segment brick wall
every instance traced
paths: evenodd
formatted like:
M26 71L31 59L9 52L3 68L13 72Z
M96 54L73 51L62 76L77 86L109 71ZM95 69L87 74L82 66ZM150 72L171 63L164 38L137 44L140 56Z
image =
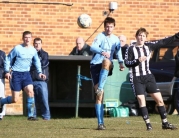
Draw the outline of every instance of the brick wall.
M0 49L4 50L8 54L11 49L17 44L21 43L21 36L23 31L28 30L33 31L33 37L41 37L43 40L43 48L50 53L48 55L68 55L70 51L75 45L75 40L77 36L83 36L85 40L90 36L101 23L105 18L102 13L106 10L108 13L108 5L111 0L9 0L9 2L21 2L21 4L17 3L3 3L0 0ZM116 20L116 26L114 34L118 35L123 34L128 37L128 44L131 40L135 40L134 36L137 29L141 27L145 27L149 31L149 35L148 39L159 39L169 35L173 35L174 33L178 32L179 25L178 20L179 22L179 0L118 0L118 9L113 12L110 16L114 17ZM92 25L90 28L86 29L79 28L77 24L77 18L81 13L86 13L91 16L92 20ZM22 114L22 95L20 100L17 104L7 105L7 114ZM96 33L91 37L87 43L91 44L93 40L97 33L103 31L103 24ZM8 83L6 80L6 95L11 95ZM71 6L61 5L56 3L74 4ZM37 2L36 4L27 4L23 3L24 2ZM55 3L53 4L37 4L38 3Z

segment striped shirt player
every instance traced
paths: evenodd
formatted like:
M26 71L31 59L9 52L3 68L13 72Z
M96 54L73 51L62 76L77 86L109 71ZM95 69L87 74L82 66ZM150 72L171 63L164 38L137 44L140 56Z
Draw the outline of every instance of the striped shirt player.
M145 28L140 28L136 33L136 40L137 40L136 44L131 45L126 51L124 63L129 69L129 78L134 94L138 100L141 112L141 114L146 124L147 128L147 130L152 130L152 126L151 126L148 114L148 111L146 107L145 95L145 91L146 92L154 99L157 104L157 107L162 120L162 128L165 129L176 129L176 127L169 123L168 124L166 113L167 115L164 105L162 97L160 91L157 86L156 83L155 78L149 69L149 62L151 54L152 51L164 45L170 44L171 43L178 39L179 39L179 33L176 34L172 36L158 41L150 42L145 42L147 37L148 33Z
M134 78L138 78L138 76L142 76L153 77L153 76L149 68L149 63L152 51L161 47L162 46L169 44L175 41L179 37L177 33L176 35L163 39L155 41L151 41L145 42L143 46L142 47L138 47L136 44L132 44L126 51L125 55L125 59L124 61L127 68L128 66L129 70L129 74L130 72L129 79L131 83L133 87L134 84L133 79ZM139 57L143 57L141 56L146 56L146 60L145 62L141 62L139 61ZM136 91L137 90L133 89L134 94L136 95ZM159 91L159 89L157 88L155 88L154 92L155 91ZM154 86L156 87L158 86Z

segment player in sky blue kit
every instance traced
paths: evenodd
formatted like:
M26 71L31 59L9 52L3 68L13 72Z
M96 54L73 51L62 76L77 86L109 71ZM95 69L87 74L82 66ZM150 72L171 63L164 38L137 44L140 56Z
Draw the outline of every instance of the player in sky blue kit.
M35 120L37 119L33 117L34 109L34 99L33 84L30 73L29 71L30 71L31 64L34 64L37 69L38 73L39 73L39 77L45 79L46 77L45 75L40 72L42 72L41 68L41 64L39 59L37 53L36 49L30 44L32 39L32 35L31 32L27 31L24 31L22 37L23 43L15 46L7 56L4 63L5 73L5 78L9 80L12 94L12 96L8 96L5 98L1 98L0 101L0 109L1 111L4 105L4 104L8 104L15 103L19 100L19 95L21 90L25 91L27 94L27 102L28 116L28 120Z
M103 90L105 83L107 79L107 76L112 75L113 64L112 62L113 58L113 54L115 53L119 63L120 69L121 71L124 70L122 54L121 55L121 50L119 38L116 35L112 34L112 32L115 26L115 19L111 18L112 17L107 17L104 22L104 32L101 33L97 35L97 36L94 40L90 49L93 53L93 55L92 59L90 63L90 70L94 87L96 95L96 103L95 105L96 113L98 121L98 125L97 129L99 130L103 130L107 128L104 126L104 122L103 118L104 114L103 107L103 102L102 104L103 98L104 90Z

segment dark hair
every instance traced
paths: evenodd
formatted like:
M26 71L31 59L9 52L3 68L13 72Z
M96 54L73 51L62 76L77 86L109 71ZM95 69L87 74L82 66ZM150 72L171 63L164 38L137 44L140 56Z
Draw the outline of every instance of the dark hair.
M107 23L113 23L115 27L115 19L111 17L107 17L104 21L104 27L105 27Z
M37 41L41 41L42 44L42 39L40 38L35 38L33 42L34 44L36 40Z
M144 33L146 34L146 38L147 37L149 33L147 31L145 28L142 28L138 29L135 35L137 37L139 34Z
M24 31L22 37L23 39L25 35L30 34L32 35L33 34L29 31Z

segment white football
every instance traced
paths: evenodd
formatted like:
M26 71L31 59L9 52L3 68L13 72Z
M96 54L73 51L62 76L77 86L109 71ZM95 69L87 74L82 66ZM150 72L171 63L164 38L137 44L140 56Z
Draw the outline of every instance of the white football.
M92 20L90 16L86 14L81 14L78 18L77 22L79 26L79 27L83 28L87 28L91 26L92 22Z

